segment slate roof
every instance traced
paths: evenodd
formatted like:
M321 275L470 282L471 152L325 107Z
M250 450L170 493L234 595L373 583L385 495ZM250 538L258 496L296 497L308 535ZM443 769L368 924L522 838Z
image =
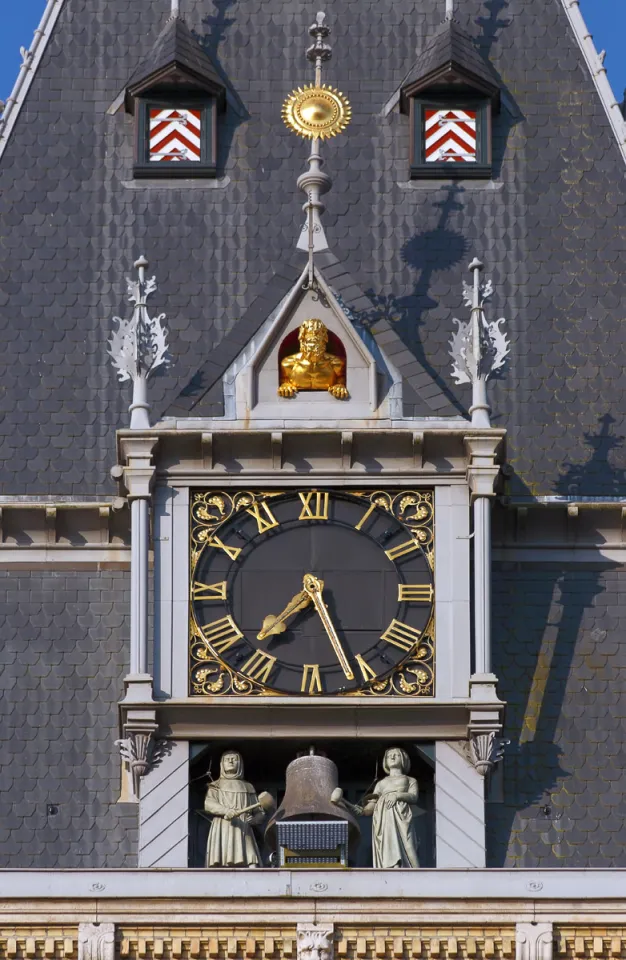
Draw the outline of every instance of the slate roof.
M184 19L177 17L171 17L167 21L147 59L142 63L128 81L128 88L131 93L145 88L147 82L157 77L168 68L175 65L197 82L218 95L223 99L224 91L224 84L210 56L199 44L192 34Z
M410 96L441 78L451 69L461 72L465 78L472 80L485 92L497 99L499 92L499 81L492 66L481 54L474 40L462 29L457 21L453 19L443 23L431 41L417 58L416 62L402 86L404 92Z
M170 4L143 0L67 0L0 164L0 319L4 337L0 363L0 483L3 494L113 493L107 470L115 459L114 428L127 423L128 387L119 387L105 350L114 315L126 310L124 277L139 254L145 253L160 283L152 308L167 311L174 364L151 388L154 420L170 412L207 361L232 356L229 340L283 264L293 258L302 216L296 177L303 171L308 146L282 128L279 107L291 89L311 77L304 56L313 9L301 0L226 0L208 8L204 0L184 0L188 25L238 99L220 118L217 182L151 184L132 181L134 119L111 106L157 42ZM354 120L344 135L325 146L326 168L335 181L323 219L333 254L456 410L469 406L469 390L452 384L448 348L453 316L465 316L460 287L471 258L479 253L496 285L492 315L508 317L512 347L509 371L491 390L495 425L508 427L513 493L553 493L565 468L586 464L602 417L612 409L612 438L624 435L625 346L623 329L624 165L612 132L559 0L466 0L458 12L460 24L503 79L506 104L494 121L494 182L408 182L409 118L383 109L441 26L442 1L335 0L332 9L334 56L325 76L351 99ZM615 493L601 462L594 471L582 470L578 495ZM614 469L626 467L626 451L617 443L606 449ZM367 323L377 320L363 307Z
M497 564L494 573L494 669L500 678L499 693L507 702L504 735L510 742L505 751L501 797L493 789L487 808L487 865L494 867L545 867L594 868L623 867L626 838L626 771L624 766L623 675L626 668L624 568L608 563L581 570L581 565L532 564Z
M0 571L0 689L0 868L136 867L137 827L137 804L118 803L120 787L120 762L114 742L118 735L117 704L129 664L129 573L106 571Z

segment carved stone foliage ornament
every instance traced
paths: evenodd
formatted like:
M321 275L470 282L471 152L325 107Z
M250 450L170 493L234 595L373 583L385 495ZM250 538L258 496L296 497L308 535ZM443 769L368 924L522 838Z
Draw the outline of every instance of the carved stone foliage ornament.
M469 759L481 776L485 777L489 775L497 763L501 761L504 753L504 747L502 742L494 731L478 733L471 733L468 744Z
M138 272L138 281L127 279L129 301L134 304L132 316L129 320L113 317L118 326L109 340L109 352L120 381L133 380L133 399L130 408L132 430L149 428L149 405L147 401L147 380L158 367L169 363L167 352L167 332L163 324L165 313L153 318L148 315L147 299L157 288L155 277L146 279L145 271L149 264L145 257L140 257L134 265Z
M115 960L115 923L80 923L78 930L78 960Z
M504 318L487 322L483 307L493 294L493 284L491 280L481 284L480 277L484 265L475 258L469 266L474 275L473 286L463 282L463 297L465 305L471 308L471 318L466 322L453 318L457 328L450 341L450 354L453 360L452 376L457 384L472 383L472 425L490 427L489 410L487 400L486 383L495 372L503 367L510 348L509 340L500 326L506 322Z
M122 759L128 766L131 774L134 793L139 798L139 787L141 778L161 759L167 749L167 741L156 739L153 731L131 731L127 730L125 738L116 740L115 743L119 748Z
M346 385L346 364L345 359L328 349L329 334L326 326L321 320L313 318L304 321L298 331L299 351L284 357L280 364L280 385L278 391L280 397L293 398L301 391L327 391L337 399L347 399L349 395Z
M334 960L334 928L332 924L327 925L298 923L297 928L297 960Z
M190 695L431 697L434 689L434 514L432 490L376 491L277 490L272 492L211 490L192 493L190 535Z

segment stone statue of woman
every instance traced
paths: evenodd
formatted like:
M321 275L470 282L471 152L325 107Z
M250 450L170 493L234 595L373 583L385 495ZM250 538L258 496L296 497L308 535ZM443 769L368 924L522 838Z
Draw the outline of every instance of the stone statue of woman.
M417 781L408 775L410 768L410 759L406 751L398 747L391 747L385 751L383 767L388 776L379 781L361 809L363 815L372 817L373 867L380 868L419 867L418 842L414 825L414 812L412 808L417 804L419 792Z
M261 859L252 827L262 822L265 815L262 810L240 812L259 802L254 787L243 779L243 760L237 751L227 751L222 755L220 763L220 778L208 785L204 807L205 811L213 815L207 844L206 867L256 867L260 865Z

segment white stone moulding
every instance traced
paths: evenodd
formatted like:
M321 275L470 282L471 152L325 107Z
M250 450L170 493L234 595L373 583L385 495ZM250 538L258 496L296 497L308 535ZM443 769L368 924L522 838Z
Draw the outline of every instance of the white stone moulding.
M129 907L126 901L175 898L176 902L208 900L207 910L217 912L216 903L228 900L227 915L235 914L234 901L239 901L242 916L247 917L255 910L254 902L280 899L329 902L329 908L336 910L336 900L354 898L349 910L367 916L372 913L371 901L384 901L386 910L405 914L411 918L440 915L445 902L447 915L454 912L475 919L478 914L513 916L520 913L542 920L570 917L580 923L580 916L602 916L623 924L623 892L626 888L626 869L597 870L560 868L546 869L438 869L390 870L353 869L349 871L260 869L249 871L150 869L107 870L49 869L0 870L0 919L15 921L14 900L57 900L61 888L64 898L106 902L106 914ZM417 904L398 902L415 898Z

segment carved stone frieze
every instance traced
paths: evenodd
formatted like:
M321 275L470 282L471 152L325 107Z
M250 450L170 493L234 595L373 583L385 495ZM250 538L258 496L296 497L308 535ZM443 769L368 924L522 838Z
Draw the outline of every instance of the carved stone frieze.
M115 923L80 923L78 930L78 960L115 960Z
M552 960L553 954L553 924L546 922L531 923L521 922L516 925L516 960Z

